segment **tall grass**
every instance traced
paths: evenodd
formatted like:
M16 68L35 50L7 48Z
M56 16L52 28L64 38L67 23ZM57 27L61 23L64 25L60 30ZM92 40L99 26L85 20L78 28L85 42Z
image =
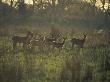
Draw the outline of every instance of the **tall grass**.
M94 42L88 38L86 43L85 41L85 43L83 51L79 50L79 47L73 47L75 48L71 50L71 44L68 39L63 50L59 53L57 49L54 50L54 52L47 51L47 49L45 49L45 52L40 51L36 48L33 50L25 50L21 47L19 46L18 45L17 50L13 50L12 47L12 43L11 38L13 34L13 33L20 34L25 34L25 32L15 31L14 32L13 28L9 28L12 29L12 33L11 34L3 35L0 38L0 82L109 82L110 80L110 60L109 62L110 54L110 46L108 43L104 44L101 42L97 42L99 43L98 46L96 42L96 44L91 43ZM64 36L67 32L67 30L65 28L62 32ZM69 40L71 37L68 32L67 38L68 36ZM90 36L93 37L97 37L95 36Z

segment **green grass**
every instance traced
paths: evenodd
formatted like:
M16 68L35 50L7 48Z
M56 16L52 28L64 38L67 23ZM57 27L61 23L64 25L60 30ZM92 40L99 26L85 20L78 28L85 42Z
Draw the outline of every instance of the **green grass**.
M109 79L110 73L110 64L109 60L110 54L110 45L105 43L103 47L100 43L98 45L94 44L88 39L87 40L85 43L85 45L83 51L79 50L78 47L75 47L72 51L71 49L71 45L68 39L63 50L59 53L57 49L54 50L54 52L51 52L46 50L43 52L35 48L35 50L24 50L22 47L18 46L16 51L12 49L12 44L11 37L12 37L14 33L19 34L25 34L25 32L15 31L14 32L12 28L12 33L5 36L1 36L0 39L0 82L105 82L110 81L110 77ZM68 36L68 38L71 38L71 36L66 34L68 31L67 29L63 29L65 30L61 31L63 34ZM40 29L42 33L42 29L44 29L46 28L44 28ZM46 29L47 33L48 29ZM81 30L79 33L82 32ZM75 35L76 37L78 36L76 35ZM92 36L90 37L95 37L93 36ZM105 65L107 64L108 66Z

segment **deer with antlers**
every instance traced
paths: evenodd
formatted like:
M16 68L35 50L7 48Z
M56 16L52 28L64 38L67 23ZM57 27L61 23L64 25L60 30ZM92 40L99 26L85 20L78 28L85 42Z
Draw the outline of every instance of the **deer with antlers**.
M77 45L81 47L79 48L83 48L87 35L88 34L82 34L84 35L83 39L72 38L71 40L72 46L73 49L74 45Z
M29 44L32 37L33 37L33 33L32 33L29 31L28 31L26 36L25 37L19 36L14 36L12 37L13 45L13 49L15 49L18 43L21 44L23 44L23 48L24 48Z

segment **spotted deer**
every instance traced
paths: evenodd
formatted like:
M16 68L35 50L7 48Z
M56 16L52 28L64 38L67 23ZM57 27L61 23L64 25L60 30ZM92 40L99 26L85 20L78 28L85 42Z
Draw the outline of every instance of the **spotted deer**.
M45 40L45 45L48 46L52 45L53 43L54 42L58 40L55 38L50 38L46 37Z
M39 47L43 47L44 45L45 37L40 35L39 38L32 38L30 41L30 48L37 46Z
M54 41L53 44L53 49L56 48L58 48L60 53L60 51L61 51L64 45L66 38L63 37L63 42L62 43Z
M36 38L36 34L30 41L30 48L38 47L41 48L46 47L50 49L50 47L53 43L53 42L57 40L58 39L51 37L53 38L42 36L41 34L40 36L38 35L40 37Z

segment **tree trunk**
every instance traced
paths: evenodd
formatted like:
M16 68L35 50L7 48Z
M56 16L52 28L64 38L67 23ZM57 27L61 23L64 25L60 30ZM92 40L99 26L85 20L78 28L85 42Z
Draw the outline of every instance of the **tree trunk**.
M14 0L11 0L10 5L11 9L12 8Z
M52 0L52 6L55 7L55 1L57 0Z
M101 1L103 10L105 10L104 5L105 7L105 0L99 0Z
M33 11L34 13L35 1L35 0L33 0Z
M2 3L2 0L0 0L0 3Z

